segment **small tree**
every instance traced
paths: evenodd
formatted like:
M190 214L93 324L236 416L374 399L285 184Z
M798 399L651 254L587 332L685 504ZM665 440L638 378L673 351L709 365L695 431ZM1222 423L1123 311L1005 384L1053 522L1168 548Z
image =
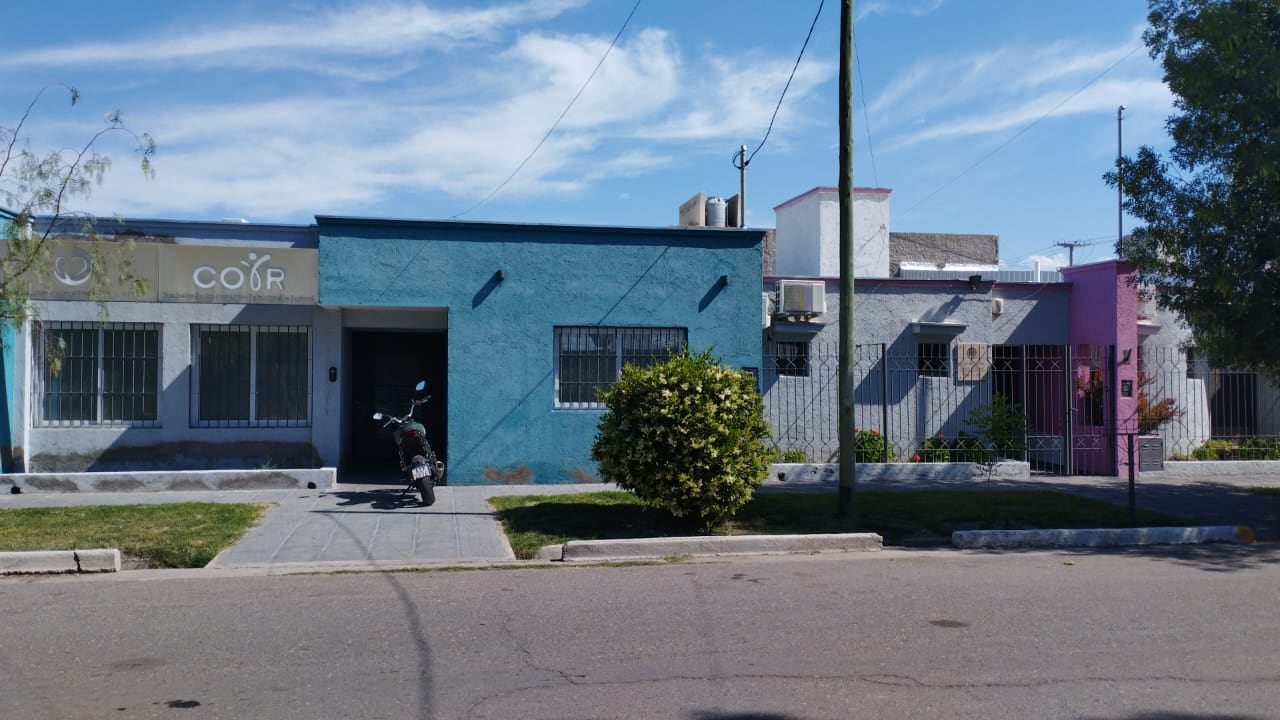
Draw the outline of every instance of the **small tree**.
M1004 395L996 394L990 404L970 411L966 422L983 448L974 452L980 459L976 463L985 470L989 481L1001 460L1025 453L1027 449L1026 436L1029 431L1029 423L1021 407L1013 403Z
M720 364L706 351L692 355L686 347L665 361L646 367L627 365L617 383L600 394L608 409L600 422L591 453L604 478L631 492L651 506L667 510L677 517L696 518L706 529L722 522L743 506L765 480L773 453L763 412L763 403L752 377Z
M1152 402L1147 389L1156 379L1139 370L1137 381L1138 389L1136 396L1136 410L1138 430L1139 435L1152 435L1161 425L1183 416L1184 412L1177 406L1177 402L1172 398L1164 398Z
M26 129L33 112L47 90L62 87L69 93L71 105L76 105L80 96L75 87L50 86L38 92L14 127L0 126L0 206L7 206L12 215L0 217L5 243L0 256L0 322L20 326L33 315L30 295L34 279L44 276L50 265L52 240L60 233L72 232L93 242L89 260L92 293L100 295L114 285L130 285L135 292L144 289L126 262L113 275L107 272L109 252L97 233L91 216L72 208L74 198L87 198L95 185L100 185L111 164L111 159L96 148L107 135L122 134L133 141L140 156L142 173L150 178L152 173L151 160L156 145L148 134L138 135L127 127L120 112L109 113L105 119L106 126L94 134L79 149L57 149L39 153L31 148ZM42 222L38 229L33 226L38 215Z

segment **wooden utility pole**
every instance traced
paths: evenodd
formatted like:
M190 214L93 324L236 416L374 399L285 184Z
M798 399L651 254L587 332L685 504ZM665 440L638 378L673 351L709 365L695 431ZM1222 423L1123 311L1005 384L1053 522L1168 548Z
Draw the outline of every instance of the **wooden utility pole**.
M839 407L838 426L839 448L839 479L838 514L845 525L852 527L855 521L854 499L856 464L856 437L854 429L855 358L854 271L855 266L853 228L853 161L854 151L853 128L854 107L853 96L853 32L854 0L842 0L840 28L839 111L839 212L840 222L839 237L840 277L838 370L839 374Z

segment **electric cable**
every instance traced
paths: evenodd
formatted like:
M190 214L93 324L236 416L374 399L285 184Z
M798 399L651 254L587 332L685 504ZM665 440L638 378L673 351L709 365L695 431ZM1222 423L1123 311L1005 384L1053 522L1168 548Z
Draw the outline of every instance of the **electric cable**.
M521 171L546 142L585 90L590 84L626 29L641 4L642 0L636 0L630 12L588 77L552 125L533 149L506 179L501 182L496 188L485 197L467 209L450 217L450 219L456 219L471 212L487 202L495 196Z
M1067 96L1045 113L1022 128L964 170L927 195L919 201L904 211L902 215L908 214L929 200L1003 149L1040 122L1046 119L1069 101L1091 86L1125 61L1145 45L1139 44L1118 60L1090 80L1084 85Z
M765 144L769 136L783 101L805 52L822 11L825 0L820 0L812 22L792 69L791 73L782 91L774 110L765 134L759 144L742 163L738 165L738 155L734 155L734 167L740 170L746 167Z

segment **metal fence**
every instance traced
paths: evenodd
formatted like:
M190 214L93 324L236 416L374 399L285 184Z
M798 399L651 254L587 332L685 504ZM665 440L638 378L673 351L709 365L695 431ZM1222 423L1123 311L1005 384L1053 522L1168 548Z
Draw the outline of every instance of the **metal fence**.
M854 415L859 462L941 462L979 459L976 422L1001 397L1026 421L1026 431L1015 458L1028 460L1034 470L1054 474L1112 474L1116 469L1116 427L1162 438L1164 457L1204 459L1280 459L1280 392L1275 384L1253 370L1214 370L1180 348L1159 346L1139 348L1137 387L1126 388L1139 409L1128 417L1116 418L1116 365L1130 362L1105 345L990 345L921 338L907 350L883 345L858 345L853 359ZM834 462L838 457L839 374L838 349L835 343L816 340L768 340L760 380L766 411L777 447L812 462Z
M925 338L909 344L908 350L877 345L857 346L852 369L854 386L854 419L859 461L906 462L973 461L982 456L977 423L996 406L998 397L1025 421L1025 433L1009 456L1027 460L1038 471L1062 474L1109 474L1115 470L1114 349L1105 345L993 345L949 342L944 338ZM826 341L769 341L760 380L767 413L779 450L802 453L808 461L831 462L838 458L839 379L837 346Z
M1159 436L1164 441L1164 456L1179 459L1280 460L1280 387L1265 375L1247 367L1223 369L1213 368L1191 348L1155 346L1139 348L1137 398L1139 409L1139 433Z

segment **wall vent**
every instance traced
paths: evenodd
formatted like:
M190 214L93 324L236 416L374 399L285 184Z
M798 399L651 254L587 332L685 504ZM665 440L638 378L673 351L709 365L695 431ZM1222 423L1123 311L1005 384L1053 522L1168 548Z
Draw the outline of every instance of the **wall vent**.
M825 313L826 309L825 282L819 281L781 280L778 284L779 302L779 313L786 315L815 315Z
M984 379L991 365L990 346L982 343L957 343L957 380L963 382L978 382Z
M991 303L991 314L995 316L1003 314L1005 309L1005 302L1003 298L992 298Z

